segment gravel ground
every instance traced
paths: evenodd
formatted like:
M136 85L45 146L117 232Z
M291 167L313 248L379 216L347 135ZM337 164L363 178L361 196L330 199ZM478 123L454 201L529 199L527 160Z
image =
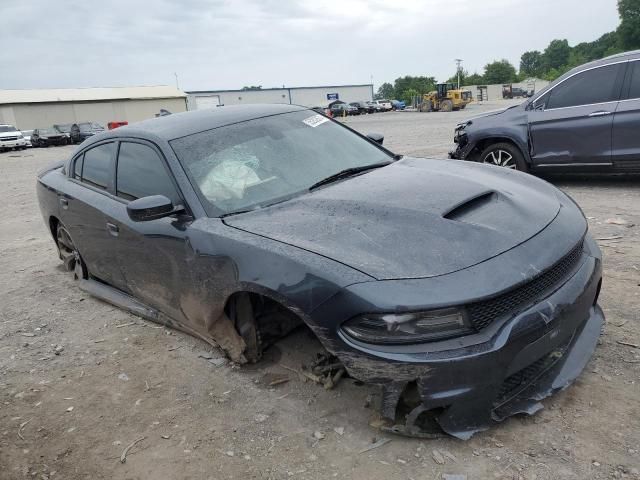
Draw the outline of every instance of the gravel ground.
M444 474L457 474L472 479L535 479L640 478L639 388L640 322L640 189L638 179L561 178L551 180L574 197L585 211L593 231L605 253L605 277L601 299L608 321L594 359L573 387L544 401L545 409L535 416L514 418L465 442L449 438L426 441L384 435L367 425L379 399L378 390L347 379L331 392L305 382L284 366L296 368L320 351L320 345L303 329L268 350L265 360L255 367L217 366L220 353L209 349L203 342L134 317L81 292L56 257L52 241L40 217L35 194L35 173L49 162L70 155L71 146L0 154L1 229L0 282L0 478L102 479L355 478L442 479ZM399 153L442 157L450 149L453 124L474 113L504 105L498 102L451 113L388 113L346 119L359 131L384 133L386 145ZM359 452L381 437L392 441L366 453ZM120 461L126 447L139 439L126 455L126 464ZM627 226L607 223L612 218L627 220ZM271 387L272 381L285 378L290 381Z

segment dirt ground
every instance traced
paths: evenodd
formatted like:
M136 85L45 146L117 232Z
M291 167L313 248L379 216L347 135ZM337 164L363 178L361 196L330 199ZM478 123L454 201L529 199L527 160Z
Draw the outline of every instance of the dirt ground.
M331 392L305 382L286 367L297 368L321 350L318 343L304 329L278 343L257 366L238 368L216 361L221 355L200 341L127 314L80 291L70 275L63 271L39 212L35 192L35 173L50 161L69 156L72 146L0 154L0 479L286 479L378 479L547 479L640 478L640 224L640 179L561 178L551 181L574 197L582 207L605 256L605 278L600 301L608 320L597 352L580 379L566 391L544 401L545 409L534 417L516 417L465 442L449 438L424 441L382 434L368 425L380 397L378 390L347 379ZM452 126L472 113L501 106L500 102L451 113L387 113L348 119L347 123L364 132L376 131L386 135L385 144L400 154L443 156L451 146ZM376 449L359 453L382 437L392 441ZM137 440L126 456L126 464L120 461L124 449ZM271 381L286 377L289 382L269 387ZM627 221L626 225L612 224L611 219Z

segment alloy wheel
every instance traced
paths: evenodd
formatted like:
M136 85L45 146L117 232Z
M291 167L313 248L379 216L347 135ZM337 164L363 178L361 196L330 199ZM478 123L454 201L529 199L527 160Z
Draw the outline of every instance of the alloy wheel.
M504 167L512 169L516 169L516 164L514 160L513 155L506 151L507 150L498 149L490 152L483 158L483 163L488 164Z
M59 225L57 229L56 238L61 260L62 260L67 271L75 273L74 274L75 279L79 279L88 278L81 257L74 244L69 233L64 226Z

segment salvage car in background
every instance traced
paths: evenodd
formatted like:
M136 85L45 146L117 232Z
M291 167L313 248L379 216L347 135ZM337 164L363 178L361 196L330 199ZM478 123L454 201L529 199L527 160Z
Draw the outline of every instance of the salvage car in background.
M380 135L363 136L315 111L289 105L248 105L180 113L109 131L87 140L71 157L43 171L37 178L38 203L62 259L86 291L147 318L183 330L219 346L236 362L257 361L268 345L300 324L307 324L327 350L336 356L352 377L383 387L382 412L388 431L426 437L447 432L463 439L515 413L533 413L541 408L540 399L567 386L579 375L595 348L604 319L597 302L601 281L601 256L578 206L566 195L546 182L514 171L461 162L403 158L382 148Z
M640 172L640 68L640 52L636 51L612 56L577 67L561 77L521 105L475 117L458 125L455 130L456 150L449 155L453 158L477 161L524 171L556 173L591 172L613 173Z
M13 149L18 150L27 148L27 143L22 133L16 129L13 125L0 124L0 152Z
M362 114L368 114L375 113L376 109L372 105L368 103L363 101L358 101L360 102L354 102L350 103L350 105L358 109L359 113Z
M70 138L65 134L53 127L45 128L34 129L31 135L30 139L32 146L37 147L62 146L70 143Z
M22 134L26 143L25 148L28 148L33 146L31 142L31 136L33 132L33 130L21 130L21 134Z
M101 125L97 123L93 122L81 122L83 123L72 124L70 131L70 137L73 143L76 144L81 143L88 138L105 131L105 128Z

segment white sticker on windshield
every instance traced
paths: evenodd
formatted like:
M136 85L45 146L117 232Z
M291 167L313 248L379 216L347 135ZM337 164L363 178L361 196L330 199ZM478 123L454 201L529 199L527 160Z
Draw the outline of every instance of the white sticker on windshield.
M312 116L303 120L303 123L315 128L323 123L327 122L330 120L328 118L318 114L313 116Z

